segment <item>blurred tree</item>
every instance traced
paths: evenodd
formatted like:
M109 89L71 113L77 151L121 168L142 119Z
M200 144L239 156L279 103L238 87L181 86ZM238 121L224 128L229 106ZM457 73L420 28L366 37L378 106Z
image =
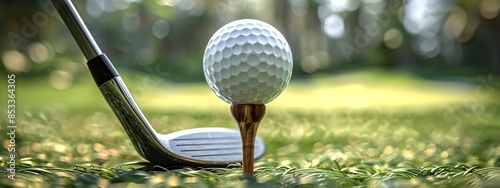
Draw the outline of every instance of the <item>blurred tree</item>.
M500 15L500 0L444 0L440 1L420 0L314 0L296 0L276 1L256 0L252 1L238 0L204 0L109 1L88 0L74 2L81 15L101 47L116 64L120 68L132 69L178 81L203 81L202 59L205 46L211 36L219 27L233 20L245 18L259 19L270 23L278 28L286 37L292 48L295 62L294 77L305 76L318 73L329 74L339 71L371 67L403 69L425 75L471 76L490 73L500 74ZM26 76L49 76L58 71L63 71L77 79L80 72L86 71L82 55L65 26L54 12L47 12L47 0L33 1L23 0L15 1L0 1L0 35L5 36L6 42L0 44L0 50L2 58L2 71L14 69L26 73ZM13 45L11 38L14 34L22 37L18 45ZM47 15L48 20L44 22L42 13ZM29 29L37 31L26 34Z

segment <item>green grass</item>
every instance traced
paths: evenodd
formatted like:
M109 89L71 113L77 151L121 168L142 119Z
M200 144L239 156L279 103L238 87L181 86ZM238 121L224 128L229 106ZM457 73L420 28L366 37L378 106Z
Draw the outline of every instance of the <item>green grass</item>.
M91 186L142 187L166 187L170 186L193 187L489 187L500 186L500 105L495 103L472 103L465 100L439 104L428 104L420 108L398 107L342 108L323 108L313 109L287 108L283 105L270 106L258 132L268 144L266 154L256 162L255 177L243 177L238 163L225 168L202 169L198 168L168 169L145 162L136 152L118 121L109 110L98 108L91 110L91 105L78 106L77 102L53 104L47 102L20 108L17 120L16 148L18 152L16 182L7 178L8 152L2 135L3 147L0 151L0 187L25 187L29 185L36 187L87 187ZM145 108L145 113L159 133L167 133L190 128L215 126L237 128L227 108L216 108L212 110L195 110L187 108L151 108ZM292 99L304 84L290 88ZM81 92L89 92L84 84L74 89ZM331 82L320 80L324 88ZM40 88L41 92L50 95L50 91L44 91ZM52 100L59 96L46 96ZM195 88L203 90L204 86L192 87ZM72 101L62 97L60 101ZM7 131L2 127L1 132Z

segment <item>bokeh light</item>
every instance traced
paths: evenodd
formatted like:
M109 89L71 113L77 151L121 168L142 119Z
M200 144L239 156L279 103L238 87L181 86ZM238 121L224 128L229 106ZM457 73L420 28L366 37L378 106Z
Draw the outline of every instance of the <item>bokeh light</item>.
M329 16L332 14L338 14L347 11L353 11L357 9L361 3L357 0L349 0L351 1L345 0L318 0L319 5L317 10L319 19L323 21Z
M101 16L102 13L104 13L105 7L105 1L95 0L88 0L86 4L86 9L88 14L93 17L97 17Z
M105 1L95 0L88 0L86 4L86 9L88 14L93 17L97 17L101 16L105 12L109 13L118 10L123 10L129 7L130 3L139 2L142 0L124 0L126 1L120 0L109 0Z
M386 1L382 0L365 0L363 4L363 11L369 14L373 15L381 13L385 8L386 4Z
M55 70L50 73L49 78L50 83L54 88L62 90L65 89L69 88L72 84L73 77L72 76L68 71L60 70Z
M30 58L34 63L38 63L38 64L46 62L52 60L52 59L54 55L54 50L52 46L49 43L45 42L38 42L31 44L28 48L28 54Z
M320 63L318 59L314 56L307 56L302 59L301 64L300 64L303 71L308 73L312 73L316 72L319 68L320 67Z
M402 33L398 30L394 28L391 28L385 32L383 40L384 40L384 43L388 48L393 49L400 47L403 42L403 38L404 40Z
M479 18L474 16L468 16L467 19L467 23L460 36L459 40L463 43L467 42L473 37L476 32L477 29L480 24Z
M500 9L500 1L496 0L482 0L479 7L480 14L485 18L488 19L492 19L496 17L499 13Z
M330 9L335 12L341 12L348 9L349 8L349 4L350 4L348 0L330 0Z
M170 27L169 23L166 20L160 19L156 21L155 21L152 26L152 32L155 37L160 39L164 38L168 35L170 31Z
M440 41L435 38L431 38L419 37L414 44L414 46L416 46L417 51L422 55L426 57L432 57L436 56L439 52L440 51L439 44L440 46Z
M344 20L339 15L333 14L332 14L325 19L323 26L323 30L325 34L331 38L339 38L343 36L345 31Z
M63 60L58 63L59 67L55 70L51 71L49 75L49 81L52 87L62 90L70 88L73 85L75 77L78 73L80 71L79 64L72 61L67 60Z
M156 0L156 2L158 5L165 6L170 6L172 7L177 5L178 4L178 0Z
M29 71L31 67L28 61L25 56L21 53L17 51L11 50L7 50L9 51L5 51L2 55L2 60L5 67L9 72L27 72Z
M298 16L303 16L307 14L308 12L308 2L305 0L290 0L291 8L292 13L293 13Z
M448 18L445 24L452 37L457 38L459 38L467 24L467 14L464 9L456 6L451 9Z
M415 35L419 35L426 38L433 38L437 36L440 30L441 22L442 17L446 14L449 8L449 4L448 0L437 1L431 0L409 0L405 7L405 15L403 23L406 30L410 33Z
M195 17L200 16L205 10L205 1L201 0L181 0L183 1L179 1L176 7L177 8L182 11L187 13L189 15Z

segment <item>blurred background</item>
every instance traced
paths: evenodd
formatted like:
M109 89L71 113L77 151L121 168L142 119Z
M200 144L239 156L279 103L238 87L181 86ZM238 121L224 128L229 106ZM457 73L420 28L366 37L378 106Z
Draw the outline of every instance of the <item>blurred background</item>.
M423 181L431 182L442 181L456 187L469 178L499 177L495 170L488 176L488 167L500 167L499 125L500 96L500 0L72 0L102 50L110 58L145 114L158 132L167 133L189 128L215 126L236 128L227 104L217 98L204 79L202 58L209 39L223 25L238 19L258 19L275 26L286 38L292 49L294 64L292 79L284 92L268 105L266 118L258 133L266 140L267 153L260 165L269 166L269 175L284 182L310 182L310 177L337 183L347 182L359 187L362 183L392 187L414 186ZM7 88L7 74L16 74L16 113L18 160L25 169L19 178L50 186L50 177L63 176L59 167L67 169L69 179L80 172L93 172L96 186L108 182L147 179L141 172L113 178L115 166L141 160L90 76L84 56L49 0L0 0L0 92ZM242 180L220 170L221 176L199 174L211 182L222 183ZM409 184L373 184L380 176L382 180L398 181L397 176L419 177L409 180ZM7 92L0 94L1 122L7 123ZM10 140L4 139L0 152L0 166L7 163ZM53 184L59 186L72 181L62 179ZM92 176L82 176L85 182L92 180ZM471 183L472 186L493 184ZM299 171L307 167L314 171ZM428 184L432 187L444 184Z
M400 100L416 99L441 101L452 98L454 94L476 97L478 85L483 84L487 90L480 90L491 94L500 83L494 80L500 71L500 0L285 0L281 1L255 0L152 0L148 1L134 0L75 0L73 2L102 50L108 55L137 96L139 101L144 98L144 92L151 92L147 97L159 99L167 92L174 92L171 87L162 91L164 85L187 86L194 83L204 83L202 60L204 49L209 39L216 30L227 23L237 19L250 18L262 20L271 24L281 31L291 46L294 58L293 83L321 82L321 86L346 86L329 90L322 90L320 97L332 98L332 94L358 97L344 106L355 104L367 96L357 94L372 93L370 97L377 95L381 98L392 98L376 89L367 90L370 80L383 79L391 81L401 80L400 88L392 91L394 96L406 96ZM49 0L0 1L0 36L5 36L0 44L1 72L15 73L25 83L37 83L26 87L54 89L37 93L46 99L54 98L53 94L68 90L81 95L85 89L78 90L79 83L91 84L85 58ZM447 90L449 95L434 98L422 95L408 96L416 93L412 91L405 93L405 86L411 85L415 91L423 90L415 80L438 81L441 85L424 84L433 86L432 91ZM207 101L196 94L197 90L185 90L181 96L190 97L193 103ZM291 98L304 96L311 87L292 87ZM326 98L317 104L334 105L346 100L325 102ZM32 97L34 93L17 89L21 96ZM98 92L92 88L89 99L97 98ZM44 103L34 99L25 103ZM356 84L344 85L353 79ZM474 84L456 86L456 83ZM216 104L221 102L211 98ZM185 96L191 92L194 96ZM70 100L62 103L71 104Z

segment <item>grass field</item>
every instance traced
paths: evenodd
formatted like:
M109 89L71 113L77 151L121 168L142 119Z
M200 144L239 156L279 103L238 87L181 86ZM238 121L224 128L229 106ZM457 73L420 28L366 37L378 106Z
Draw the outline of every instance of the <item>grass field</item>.
M268 111L259 129L259 134L265 139L267 146L266 154L256 162L255 177L241 177L241 167L237 164L224 168L202 169L198 168L168 169L145 162L135 151L121 126L88 78L77 79L71 88L64 90L49 89L45 80L31 81L19 80L17 90L19 104L17 120L16 149L18 153L16 160L16 182L8 179L8 140L2 135L3 148L0 152L0 187L92 187L106 186L127 187L167 187L171 186L190 187L495 187L500 186L500 104L494 101L499 99L500 86L490 85L492 89L478 94L479 84L468 85L448 82L428 82L402 74L389 75L377 72L331 77L325 77L304 81L293 81L283 95L268 105ZM139 77L124 77L126 83L133 83L131 88L152 124L162 134L189 128L215 126L237 128L228 110L229 106L215 97L205 84L187 84L183 85Z

